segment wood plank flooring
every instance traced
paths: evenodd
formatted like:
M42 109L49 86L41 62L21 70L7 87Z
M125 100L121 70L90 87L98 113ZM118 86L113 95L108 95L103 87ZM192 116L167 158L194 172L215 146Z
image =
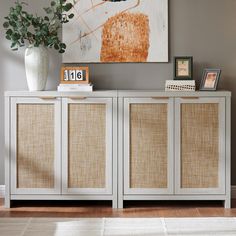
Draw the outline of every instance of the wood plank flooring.
M11 209L4 209L4 200L0 198L0 217L132 217L203 217L225 217L236 216L236 200L232 200L232 209L224 209L222 202L203 201L205 202L198 201L194 202L190 201L167 201L163 202L159 201L153 202L140 202L136 201L132 202L125 202L125 209L111 209L111 202L100 202L66 201L15 201Z

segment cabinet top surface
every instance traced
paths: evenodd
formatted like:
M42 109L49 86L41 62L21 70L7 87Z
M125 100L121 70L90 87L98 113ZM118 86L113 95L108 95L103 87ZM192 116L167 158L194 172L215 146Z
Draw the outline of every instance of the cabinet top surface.
M20 96L27 97L49 96L60 97L80 96L95 97L148 97L152 96L171 97L189 97L193 96L208 97L228 97L232 96L230 91L225 91L221 90L217 91L203 91L185 92L181 92L177 91L173 92L168 92L161 90L96 90L92 92L69 92L47 91L6 91L5 94L6 97L22 97Z

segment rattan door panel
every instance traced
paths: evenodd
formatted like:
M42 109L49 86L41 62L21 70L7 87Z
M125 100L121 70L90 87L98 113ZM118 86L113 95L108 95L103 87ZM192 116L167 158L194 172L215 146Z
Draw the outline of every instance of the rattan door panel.
M172 100L158 100L146 98L140 99L126 99L125 100L125 139L124 143L125 147L125 194L143 194L168 193L172 192L172 180L171 175L173 168L173 162L172 164L173 157L170 150L172 146L170 135L172 131L173 125L171 122Z
M17 107L17 188L54 188L54 104L18 104Z
M34 194L38 193L41 194L60 193L60 187L59 172L58 168L60 164L60 154L57 149L59 149L59 144L56 140L56 138L59 134L60 125L58 119L60 119L60 101L55 100L48 102L41 99L12 99L12 137L12 160L11 167L13 171L12 182L12 192L15 194Z
M210 192L224 193L224 170L225 166L224 135L224 118L225 114L224 109L224 99L222 100L212 98L207 100L203 99L200 99L196 101L185 101L177 100L177 110L179 125L175 126L181 128L175 133L179 136L175 138L180 141L176 148L179 148L178 154L179 154L177 162L179 176L179 180L177 192L182 193L190 192L195 193L201 192L206 194Z
M68 99L64 99L63 104L63 111L65 114L63 124L65 133L64 137L67 144L63 153L63 158L66 169L63 169L64 182L63 187L63 193L80 194L84 194L111 193L111 187L112 151L112 99L89 99L89 98L83 101L75 101Z
M68 138L69 136L68 143L69 147L68 154L68 188L105 188L106 153L105 147L106 143L105 125L106 119L106 105L102 104L69 104L68 107Z

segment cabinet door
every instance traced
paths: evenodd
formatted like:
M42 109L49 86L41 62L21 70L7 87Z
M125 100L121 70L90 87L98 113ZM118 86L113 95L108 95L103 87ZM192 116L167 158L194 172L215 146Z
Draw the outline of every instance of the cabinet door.
M176 131L175 141L176 155L176 194L225 194L225 98L178 98L176 101L176 125L175 123Z
M112 98L93 98L77 99L63 98L63 156L63 166L62 170L63 176L63 193L68 194L112 194Z
M173 193L173 113L173 99L163 98L125 98L124 101L124 177L124 194L166 194Z
M60 108L60 99L21 98L12 98L11 101L11 158L11 194L56 194L60 193L60 154L60 127L61 123L60 119L61 115Z

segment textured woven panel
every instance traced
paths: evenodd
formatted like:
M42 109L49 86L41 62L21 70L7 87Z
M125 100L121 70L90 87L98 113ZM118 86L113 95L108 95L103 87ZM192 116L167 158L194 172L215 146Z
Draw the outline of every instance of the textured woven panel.
M17 107L17 188L54 188L54 105L48 104L18 104Z
M168 139L167 135L168 129L167 108L168 104L131 104L130 107L130 188L167 188L167 157Z
M218 117L219 113L218 108L218 104L182 104L181 107L181 188L210 188L219 187L218 183L219 139L219 121Z
M105 188L106 157L106 104L70 104L68 112L69 114L69 127L68 134L69 138L68 163L69 168L68 173L68 188Z

